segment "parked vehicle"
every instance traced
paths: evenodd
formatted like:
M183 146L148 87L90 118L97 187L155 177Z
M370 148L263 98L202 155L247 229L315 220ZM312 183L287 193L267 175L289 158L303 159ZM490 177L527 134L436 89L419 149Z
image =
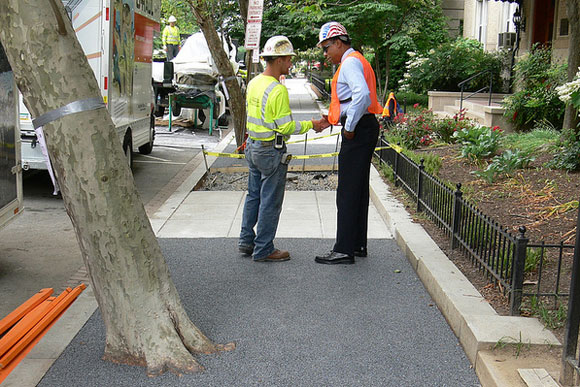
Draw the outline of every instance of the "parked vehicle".
M202 32L198 32L187 38L178 54L171 62L155 61L153 65L153 84L155 91L155 115L162 118L171 104L172 116L178 116L182 114L182 108L194 110L184 118L190 118L193 111L194 119L200 118L203 122L203 127L211 129L220 121L227 125L227 92L224 88L224 84L221 80L219 70L213 59L205 38ZM236 73L239 66L235 60L237 49L234 45L224 40L222 43ZM169 95L173 96L170 104ZM237 79L242 82L241 76Z
M0 229L22 211L22 171L20 165L20 145L18 127L18 90L15 83L13 74L7 60L2 46L0 44Z
M68 10L78 39L100 86L102 95L112 119L117 129L128 164L132 165L133 151L137 150L143 154L151 153L154 143L155 131L153 90L151 85L152 71L153 37L154 31L159 31L159 17L160 11L158 3L152 0L135 1L131 0L81 0L72 4L69 0ZM30 117L26 107L21 102L20 111L22 150L22 165L23 169L47 169Z

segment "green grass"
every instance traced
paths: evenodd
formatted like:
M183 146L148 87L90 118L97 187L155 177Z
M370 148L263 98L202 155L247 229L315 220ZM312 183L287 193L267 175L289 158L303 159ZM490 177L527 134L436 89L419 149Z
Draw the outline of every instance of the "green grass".
M563 327L565 325L567 317L567 306L565 303L557 301L558 307L557 309L547 307L545 303L540 300L536 296L532 296L526 306L521 309L527 310L534 316L539 318L545 326L551 329L555 329Z
M518 149L527 152L533 153L548 148L556 143L560 136L560 132L552 129L543 128L541 129L536 129L527 133L512 133L504 136L502 142L502 146L507 149Z

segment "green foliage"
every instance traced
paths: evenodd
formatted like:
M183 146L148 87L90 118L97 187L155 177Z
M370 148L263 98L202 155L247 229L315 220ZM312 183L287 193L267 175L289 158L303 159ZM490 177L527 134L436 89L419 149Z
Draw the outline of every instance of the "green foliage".
M497 150L498 149L501 137L501 129L498 127L491 128L483 126L467 129L463 129L454 133L454 137L462 144L462 157L473 159L480 159L494 155Z
M424 55L413 54L407 64L407 71L404 76L401 87L406 90L410 90L419 93L425 93L430 90L459 91L458 83L483 70L491 70L494 78L494 85L500 85L501 56L506 54L498 52L491 53L484 50L482 44L476 40L465 38L459 38L453 42L443 44ZM477 90L489 84L489 79L486 75L475 79L468 86L468 90Z
M419 165L423 158L423 164L425 168L425 172L430 174L436 176L443 164L442 160L439 156L431 154L418 154L410 150L404 149L403 152L407 157Z
M538 248L531 248L527 247L526 256L524 267L524 272L528 273L531 272L537 272L539 265L542 260L542 250Z
M515 150L505 150L502 154L495 156L485 170L481 171L473 171L473 173L490 184L498 177L503 175L507 176L511 176L516 170L526 168L535 159L528 153L517 149Z
M571 129L563 130L558 145L558 151L554 153L553 159L546 164L549 168L558 169L562 169L568 171L575 171L580 170L580 139L577 133Z
M565 325L567 317L567 307L565 303L557 302L557 308L548 308L545 303L540 300L535 296L531 296L528 306L522 307L522 310L527 311L541 320L545 326L551 329L555 329L563 327Z
M396 143L400 143L405 149L415 149L421 146L426 146L433 143L433 129L435 118L431 110L424 110L417 112L411 112L407 114L400 114L393 120L393 124L387 127L387 135Z
M561 127L563 119L565 104L559 98L556 88L566 81L567 65L551 63L551 49L537 45L535 45L530 52L514 66L516 86L519 90L504 99L503 104L505 111L504 115L510 119L516 130L526 131L532 128L536 122L542 119L547 119L554 127Z
M400 92L396 93L396 97L399 104L402 106L406 103L407 106L412 106L416 104L420 105L424 108L428 106L428 95L424 94L419 94L412 92Z
M523 133L512 133L504 135L502 142L502 146L507 149L518 149L524 152L532 153L541 149L545 149L549 148L551 144L555 143L560 135L554 128L547 127L543 128L538 127L529 132Z
M466 110L464 109L452 117L446 117L442 119L435 121L433 128L434 132L437 133L438 138L442 141L446 143L454 143L456 138L454 137L454 133L458 131L465 130L469 130L477 126L476 122L466 117L465 114Z

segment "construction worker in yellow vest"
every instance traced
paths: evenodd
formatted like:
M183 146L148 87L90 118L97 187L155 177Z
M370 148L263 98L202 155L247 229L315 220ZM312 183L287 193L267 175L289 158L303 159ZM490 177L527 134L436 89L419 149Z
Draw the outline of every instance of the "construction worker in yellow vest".
M266 63L265 71L251 80L247 87L247 136L245 154L249 169L248 190L243 211L242 224L238 246L240 254L252 255L255 262L278 262L290 259L290 252L276 249L273 242L275 237L283 200L289 157L285 141L293 134L303 134L312 129L319 132L331 125L325 118L302 121L295 120L290 109L288 90L280 81L281 75L287 75L292 64L292 58L295 54L291 43L286 36L274 36L267 41L261 54Z
M178 53L180 48L180 33L179 29L176 25L177 20L175 16L171 15L168 20L169 24L164 28L162 36L163 46L167 56L167 61L171 61Z

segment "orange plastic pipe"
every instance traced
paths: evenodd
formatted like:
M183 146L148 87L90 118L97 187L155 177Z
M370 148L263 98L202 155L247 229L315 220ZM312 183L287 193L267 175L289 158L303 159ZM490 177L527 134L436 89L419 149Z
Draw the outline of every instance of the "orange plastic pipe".
M20 320L24 316L39 305L50 296L53 292L53 288L46 288L39 291L39 292L30 298L1 320L0 321L0 336Z
M66 309L70 306L70 305L86 287L86 285L82 284L72 290L68 288L52 302L54 305L50 310L32 329L28 331L24 337L6 353L0 358L0 369L5 367L40 334Z

